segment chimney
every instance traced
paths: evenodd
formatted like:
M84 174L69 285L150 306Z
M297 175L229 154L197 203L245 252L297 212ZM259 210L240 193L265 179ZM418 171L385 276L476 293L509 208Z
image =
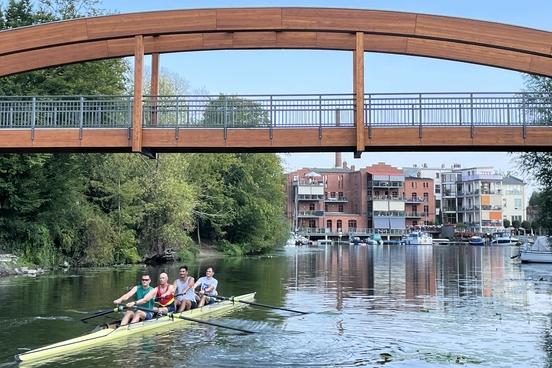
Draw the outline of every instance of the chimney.
M336 152L335 155L335 168L341 168L342 166L342 153L340 152Z
M349 168L347 166L347 162L345 161L343 161L342 167L345 169Z

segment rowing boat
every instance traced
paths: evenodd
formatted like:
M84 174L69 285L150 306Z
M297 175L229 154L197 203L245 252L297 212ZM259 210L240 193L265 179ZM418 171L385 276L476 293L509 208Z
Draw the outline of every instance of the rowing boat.
M82 336L46 346L16 355L16 359L21 362L31 362L65 354L79 350L103 344L110 341L127 336L146 331L174 325L188 321L186 318L192 318L194 319L208 315L211 316L227 312L244 305L238 301L253 301L256 293L252 293L234 297L230 300L226 300L199 308L190 310L180 313L175 313L171 316L165 316L124 326L119 326L115 324L104 325L91 333Z

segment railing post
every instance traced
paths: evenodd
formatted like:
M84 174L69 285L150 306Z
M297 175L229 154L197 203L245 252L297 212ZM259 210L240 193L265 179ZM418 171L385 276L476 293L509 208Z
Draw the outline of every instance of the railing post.
M80 97L79 110L79 140L82 140L83 134L84 113L84 97L82 96Z
M473 93L470 93L470 121L471 125L470 130L470 137L473 138L474 136L474 106L473 97Z
M462 103L459 103L458 107L459 109L459 125L461 126L463 125L462 112Z
M319 95L319 140L323 139L322 138L322 97L323 96Z
M269 139L272 140L273 138L273 130L272 132L273 126L273 97L274 96L270 95L269 118Z
M13 128L13 117L14 111L13 106L10 107L9 120L9 127L12 128Z
M508 102L506 106L507 110L507 124L508 126L511 125L510 109L510 105Z
M418 112L419 118L419 137L421 140L422 136L422 121L423 117L422 110L422 94L420 93L418 97L419 101L419 114Z
M132 111L133 101L131 96L128 96L127 100L128 106L128 140L130 141L132 137L132 122L133 116Z
M371 117L372 113L372 98L371 94L368 94L368 102L366 112L365 111L367 121L368 123L368 135L369 139L372 139L372 121Z
M526 139L527 137L527 126L526 107L526 93L523 93L522 96L522 125L523 123L522 129L522 133L523 139Z
M31 126L31 139L34 140L35 129L36 123L36 97L32 97L32 107Z
M54 106L53 113L53 126L56 127L57 125L57 106Z
M224 133L224 139L226 142L227 138L227 130L228 126L227 115L228 111L227 110L228 105L227 104L227 98L228 97L224 96L224 108L223 113L224 113L223 117Z
M175 132L175 139L178 140L179 140L179 120L180 116L179 111L179 96L177 95L175 99L175 125L176 123Z

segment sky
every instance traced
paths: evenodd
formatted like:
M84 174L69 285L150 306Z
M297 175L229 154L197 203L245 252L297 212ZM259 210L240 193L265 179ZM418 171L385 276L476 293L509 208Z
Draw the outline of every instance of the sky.
M178 75L187 81L192 91L199 90L213 94L223 93L238 94L352 93L352 52L326 51L252 50L248 51L209 51L161 55L161 67L163 71ZM452 16L498 22L552 31L552 0L528 0L524 1L504 0L419 0L309 1L305 0L285 1L237 0L231 1L154 1L134 0L112 1L100 1L100 7L106 10L123 13L159 10L228 7L293 6L354 8L401 11ZM524 89L524 75L516 72L464 63L417 57L372 53L365 53L365 93L406 92L514 92ZM394 153L364 153L361 159L353 159L352 153L343 153L343 159L358 168L382 161L398 167L403 167L426 163L431 167L451 166L455 162L465 167L492 166L498 170L523 176L515 162L514 156L504 152L493 153L489 152L398 152ZM302 167L332 167L334 163L334 153L291 153L282 155L287 172Z

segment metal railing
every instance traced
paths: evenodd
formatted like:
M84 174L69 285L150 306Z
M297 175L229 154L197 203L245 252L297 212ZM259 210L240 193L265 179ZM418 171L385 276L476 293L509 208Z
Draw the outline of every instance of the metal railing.
M354 96L350 94L328 94L306 95L222 95L143 96L143 127L218 128L333 128L354 126ZM465 126L539 126L552 124L552 95L539 93L420 93L416 94L365 94L365 127L397 127L428 126L452 127ZM0 128L46 128L61 127L66 128L131 127L133 96L26 96L22 97L0 97Z

